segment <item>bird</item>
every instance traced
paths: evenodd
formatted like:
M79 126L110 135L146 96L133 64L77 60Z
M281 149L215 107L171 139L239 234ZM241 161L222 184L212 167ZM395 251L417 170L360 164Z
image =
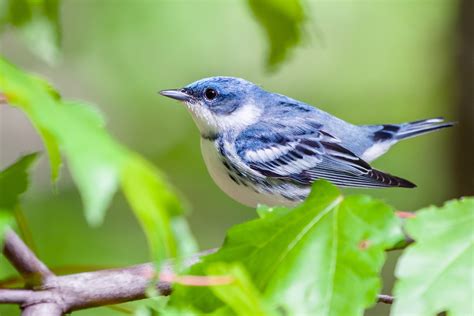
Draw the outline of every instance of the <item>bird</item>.
M284 95L267 91L259 86L241 78L218 76L199 80L178 89L160 90L161 95L184 103L200 132L202 154L209 173L219 188L236 201L251 207L261 204L269 206L294 206L300 203L309 195L313 182L320 179L326 180L339 187L372 188L399 187L404 188L415 188L415 184L407 180L373 168L368 164L388 151L390 147L402 140L452 126L452 122L446 122L440 117L399 124L353 125L320 109Z

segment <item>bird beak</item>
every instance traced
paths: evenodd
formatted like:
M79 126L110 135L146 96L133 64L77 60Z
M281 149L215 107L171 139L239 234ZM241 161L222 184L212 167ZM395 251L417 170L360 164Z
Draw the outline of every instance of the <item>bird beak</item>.
M163 90L159 92L160 95L168 97L179 101L183 101L187 102L191 101L192 97L191 95L187 94L185 90L183 89L171 89L167 90Z

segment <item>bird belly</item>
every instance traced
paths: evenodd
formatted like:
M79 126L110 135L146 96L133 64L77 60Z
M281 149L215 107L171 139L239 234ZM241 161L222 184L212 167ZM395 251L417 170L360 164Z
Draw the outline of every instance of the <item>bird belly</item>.
M263 192L253 183L248 180L243 179L234 173L225 166L222 158L216 146L214 141L201 138L201 148L204 160L208 170L212 178L222 191L238 202L251 207L255 207L259 204L264 204L270 206L274 206L278 205L283 206L295 206L299 201L292 201L280 195L270 193L270 189Z
M363 152L361 156L361 159L365 160L365 161L370 163L371 162L385 153L395 142L378 142L380 143L376 143Z

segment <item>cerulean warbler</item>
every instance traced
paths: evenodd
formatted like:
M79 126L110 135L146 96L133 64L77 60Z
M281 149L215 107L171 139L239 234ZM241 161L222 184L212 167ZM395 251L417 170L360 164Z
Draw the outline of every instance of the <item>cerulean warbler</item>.
M368 163L385 153L389 148L400 140L454 125L450 123L443 123L442 117L400 124L366 125L359 126L350 124L319 109L280 94L268 92L256 85L243 79L228 77L213 77L196 81L181 89L166 90L160 91L161 95L181 101L186 105L200 131L203 156L210 174L219 187L232 198L246 205L253 207L260 203L268 205L293 205L305 199L310 192L311 184L318 179L325 179L340 187L397 187L412 188L416 186L409 181L372 168Z

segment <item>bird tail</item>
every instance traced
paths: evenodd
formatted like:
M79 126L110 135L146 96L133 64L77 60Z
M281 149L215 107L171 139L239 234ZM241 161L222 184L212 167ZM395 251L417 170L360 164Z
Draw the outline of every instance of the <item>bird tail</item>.
M395 133L394 138L398 140L409 138L427 133L441 129L450 127L454 125L454 122L444 122L444 118L440 117L435 118L427 119L407 123L399 125L400 129Z
M381 184L383 184L379 186L393 187L410 188L415 188L416 186L415 184L408 180L398 177L391 175L391 174L374 169L370 169L368 176L375 180L376 180Z

